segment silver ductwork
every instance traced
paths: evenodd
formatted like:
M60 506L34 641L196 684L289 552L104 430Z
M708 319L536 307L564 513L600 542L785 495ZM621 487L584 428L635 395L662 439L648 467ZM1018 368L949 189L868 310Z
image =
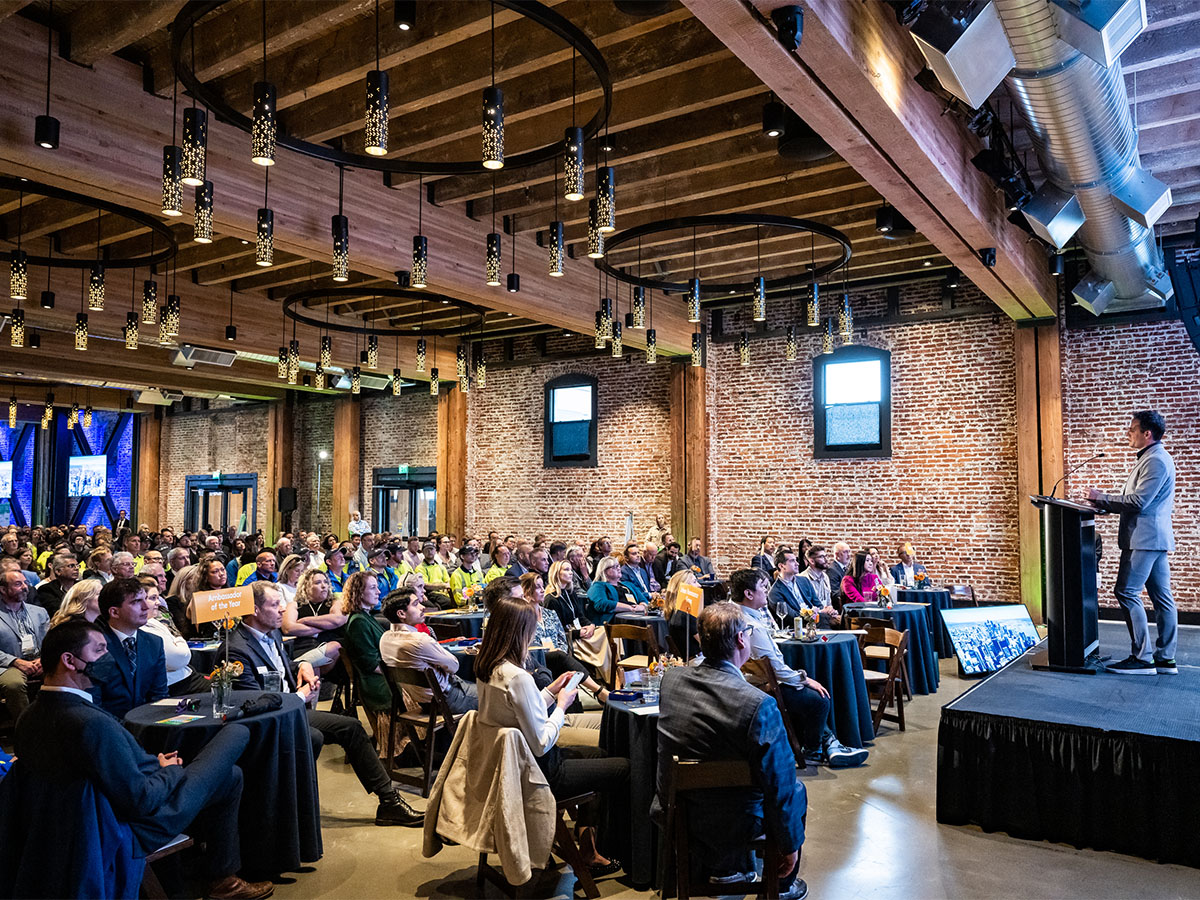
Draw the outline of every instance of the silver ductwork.
M1074 237L1086 253L1092 270L1074 288L1075 300L1095 314L1161 307L1173 292L1152 227L1172 202L1169 188L1141 167L1119 55L1146 26L1144 0L993 0L975 4L961 22L960 39L946 38L945 17L936 13L927 26L924 14L913 27L914 37L935 72L973 54L963 39L994 47L1001 34L1014 62L1005 79L1010 94L1023 113L1046 182L1023 210L1035 233L1060 249ZM961 78L940 78L944 87L966 102L994 89L995 66L987 76L963 72Z

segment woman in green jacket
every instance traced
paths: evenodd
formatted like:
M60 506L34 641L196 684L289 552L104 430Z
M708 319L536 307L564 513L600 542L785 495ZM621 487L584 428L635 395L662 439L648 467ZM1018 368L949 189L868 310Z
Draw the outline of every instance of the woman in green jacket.
M357 572L347 578L342 597L345 610L350 613L345 629L346 635L345 651L351 662L361 702L371 721L377 744L381 754L388 743L385 739L390 723L391 693L382 671L379 642L386 629L371 614L379 600L379 587L375 575L369 572Z

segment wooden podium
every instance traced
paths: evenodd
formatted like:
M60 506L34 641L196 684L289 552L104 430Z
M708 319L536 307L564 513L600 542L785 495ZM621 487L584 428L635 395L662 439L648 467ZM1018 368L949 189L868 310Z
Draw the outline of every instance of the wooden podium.
M1034 663L1036 669L1093 675L1100 668L1098 653L1098 610L1096 577L1095 508L1068 500L1044 496L1031 496L1031 502L1040 509L1043 558L1043 615L1048 628L1048 650L1045 662Z

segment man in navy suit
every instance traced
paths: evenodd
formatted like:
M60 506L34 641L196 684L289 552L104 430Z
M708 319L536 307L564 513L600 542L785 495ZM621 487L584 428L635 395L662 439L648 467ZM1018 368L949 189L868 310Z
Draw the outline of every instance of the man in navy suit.
M106 640L108 653L96 666L93 681L93 697L98 705L120 719L133 708L168 696L164 647L161 640L140 630L149 619L150 611L144 587L135 579L114 579L102 588L99 596L100 616L97 621Z
M906 542L898 548L897 552L900 562L891 568L890 572L895 582L899 586L914 588L923 588L927 586L929 581L926 568L922 563L916 561L914 551L911 543ZM926 577L917 578L918 574Z
M137 841L131 855L141 858L185 831L205 843L204 862L211 884L205 896L219 900L249 900L271 896L272 882L248 883L235 875L240 866L238 815L243 780L236 763L249 743L250 731L237 723L224 726L188 765L174 752L152 756L144 751L119 721L91 702L92 674L110 651L101 627L77 618L59 625L46 634L42 649L46 667L44 688L17 725L14 742L19 761L6 780L33 776L51 789L67 789L75 779L85 779L106 798L118 820L129 827ZM55 847L29 840L19 851L23 868L41 869L43 879L53 878L57 868L72 863L61 858L67 845ZM4 809L5 819L36 821L40 810ZM56 884L69 889L60 877Z
M765 832L774 839L783 854L779 870L781 896L793 900L807 896L807 885L797 877L807 803L805 787L796 779L796 763L776 700L746 682L739 668L751 657L750 624L737 603L718 603L705 607L698 620L703 659L701 666L670 668L662 680L658 732L657 795L652 812L659 815L667 794L666 771L672 756L700 760L745 760L750 766L756 788L718 791L676 813L686 815L693 849L692 871L717 883L731 884L729 893L739 893L733 882L754 878L750 842Z
M641 549L636 541L632 541L626 544L624 551L625 563L620 567L621 576L620 581L630 589L638 603L648 603L652 589L642 563Z
M9 714L15 721L29 705L28 693L30 680L36 681L42 674L40 649L48 628L49 618L47 611L38 605L26 602L28 595L28 584L19 567L0 571L0 696L4 701Z
M230 632L227 639L229 660L243 663L243 673L234 683L235 689L261 691L266 689L266 674L279 673L284 691L295 693L310 705L315 705L319 694L320 681L309 663L292 661L283 648L280 631L282 623L281 593L277 585L265 580L252 583L254 599L254 614L245 616L240 624ZM341 745L363 788L380 799L375 825L422 825L424 815L411 809L399 795L358 719L310 708L306 710L315 757L326 742Z
M796 553L789 548L781 548L776 554L774 567L779 575L769 589L768 598L770 611L777 613L779 604L787 604L787 619L800 615L801 609L806 607L819 609L810 584L806 585L799 577L800 568ZM762 567L755 567L759 572Z

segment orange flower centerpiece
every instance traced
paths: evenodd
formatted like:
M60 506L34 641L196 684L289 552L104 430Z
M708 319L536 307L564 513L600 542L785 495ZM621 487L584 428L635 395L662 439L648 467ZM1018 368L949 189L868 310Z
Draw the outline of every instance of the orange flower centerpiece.
M817 630L819 618L816 610L804 606L796 618L796 638L802 641L811 642L817 640Z
M927 587L927 573L923 571L919 571L914 575L915 586L920 589L923 589Z
M876 590L878 607L883 608L892 608L891 589L886 585L880 584Z

